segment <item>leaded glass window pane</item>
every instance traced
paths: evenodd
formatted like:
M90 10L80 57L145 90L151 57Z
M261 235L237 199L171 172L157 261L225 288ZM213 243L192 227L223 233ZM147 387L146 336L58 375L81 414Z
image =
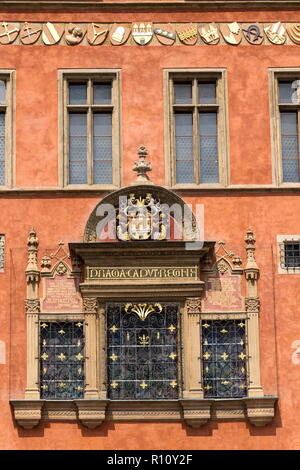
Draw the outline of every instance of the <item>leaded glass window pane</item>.
M71 113L69 117L69 184L87 184L87 114Z
M4 80L0 80L0 104L6 104L6 82Z
M293 267L300 267L300 243L298 242L285 242L284 245L284 252L285 266L289 268Z
M107 317L108 369L108 391L110 399L138 399L142 400L151 399L178 399L178 306L174 304L157 304L151 305L143 303L135 305L131 304L108 304L106 313Z
M70 83L69 86L69 104L72 105L83 105L87 103L87 84L85 83Z
M94 83L93 88L93 100L94 104L111 104L111 94L112 88L111 83Z
M291 104L293 102L292 100L293 94L297 91L295 90L297 89L292 87L293 81L290 81L286 82L279 82L279 102L282 103L287 103Z
M203 381L204 394L205 398L211 397L220 398L236 398L246 396L247 392L247 377L245 320L204 320L201 322L202 342L202 359Z
M198 99L200 104L216 104L216 84L215 82L207 83L200 83L202 82L198 83Z
M77 322L40 322L40 387L42 399L66 399L83 398L84 394L84 345L83 322L79 321Z
M193 136L192 113L175 113L175 135L176 157L176 183L192 183L194 180L194 173L193 150Z
M174 100L175 104L191 104L192 102L192 83L175 83L174 86Z
M5 183L5 113L0 113L0 185L4 185Z
M218 163L218 154L217 131L217 113L205 113L199 112L199 131L200 153L200 173L201 183L217 183L219 178Z
M282 160L283 182L299 182L299 159L298 136L298 121L297 112L290 111L290 112L280 112L281 122L281 138Z
M108 184L112 183L112 117L111 113L98 113L94 115L93 144L93 182L96 184Z

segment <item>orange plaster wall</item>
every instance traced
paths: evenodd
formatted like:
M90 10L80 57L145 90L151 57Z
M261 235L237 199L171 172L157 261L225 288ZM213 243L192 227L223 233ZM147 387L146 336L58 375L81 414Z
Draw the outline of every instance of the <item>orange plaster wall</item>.
M257 262L261 269L259 288L262 303L261 322L261 353L262 383L266 394L279 395L279 405L274 422L261 429L244 422L211 422L198 431L179 423L106 423L97 430L89 430L76 423L43 423L33 430L22 430L14 422L8 402L9 398L22 398L25 386L25 372L26 342L24 304L25 293L26 241L29 229L34 226L40 239L40 256L49 248L54 248L61 239L66 243L80 241L89 215L99 200L99 195L0 194L1 233L6 235L6 271L0 274L0 339L6 343L6 364L0 364L0 449L7 449L288 449L300 449L300 428L295 412L299 407L300 366L292 362L292 343L300 337L299 275L277 275L276 234L300 234L300 222L297 216L300 205L299 196L286 191L277 193L255 192L183 195L186 202L204 204L205 240L225 240L228 247L245 258L243 238L249 225L254 229L257 240ZM123 186L132 181L132 165L136 158L136 150L142 142L148 147L153 169L151 177L154 183L164 185L165 179L163 135L163 86L162 73L164 68L226 67L228 72L228 93L231 184L268 184L272 183L271 170L268 83L268 67L291 67L299 65L298 46L237 46L196 47L180 46L165 47L147 46L101 47L79 46L75 48L64 46L0 46L0 69L16 69L16 186L21 187L56 187L58 174L57 71L61 68L120 68L122 72L122 144ZM176 13L148 13L148 21L241 21L271 21L300 19L300 12L265 12L209 13ZM86 13L46 13L6 14L7 20L74 21L136 21L145 19L144 14Z

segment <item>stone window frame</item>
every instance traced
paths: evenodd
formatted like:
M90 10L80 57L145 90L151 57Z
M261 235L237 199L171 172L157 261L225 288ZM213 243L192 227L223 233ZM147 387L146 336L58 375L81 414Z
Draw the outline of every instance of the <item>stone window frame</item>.
M1 233L3 234L0 234L0 273L3 273L5 270L5 234Z
M269 98L270 120L271 149L272 161L272 182L276 187L287 188L300 188L300 182L283 182L282 168L281 147L280 122L279 93L279 89L278 84L279 80L300 80L300 67L294 67L292 68L286 67L280 68L269 68ZM300 111L300 104L297 105Z
M291 275L296 274L300 274L300 266L298 267L289 267L283 266L283 263L281 262L282 254L282 250L284 250L284 242L299 242L300 244L300 235L277 235L276 237L277 255L278 273L281 274L286 274Z
M15 97L16 93L15 74L16 76L15 70L7 69L0 69L0 80L4 80L6 83L6 105L0 105L1 112L5 112L5 181L4 185L0 185L0 190L14 187L15 174L14 176L15 164Z
M228 186L230 177L229 154L228 112L227 68L178 68L176 69L164 69L164 127L165 131L164 142L165 163L166 171L166 182L167 186L175 190L188 189L223 188ZM217 102L219 106L217 125L218 129L219 167L219 183L186 183L180 184L176 183L175 166L176 164L174 138L174 125L172 105L173 99L173 78L184 79L190 79L197 78L217 81Z
M58 144L60 160L58 177L59 187L71 190L77 189L78 190L92 189L101 190L114 190L120 187L121 170L122 165L121 154L121 69L63 69L58 71L58 89L59 99L58 122L59 129ZM69 184L68 161L68 151L67 146L68 138L67 109L68 83L70 81L83 80L89 79L103 81L111 81L112 85L112 108L113 106L112 120L112 184Z

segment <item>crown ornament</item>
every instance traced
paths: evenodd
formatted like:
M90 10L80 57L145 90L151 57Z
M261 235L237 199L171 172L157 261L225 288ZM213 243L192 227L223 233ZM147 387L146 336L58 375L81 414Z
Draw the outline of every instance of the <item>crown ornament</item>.
M139 159L134 165L133 170L137 172L137 177L133 184L151 184L151 182L147 174L147 172L152 171L151 164L150 162L145 161L145 159L148 155L148 151L144 145L141 145L139 148L138 152L137 152Z

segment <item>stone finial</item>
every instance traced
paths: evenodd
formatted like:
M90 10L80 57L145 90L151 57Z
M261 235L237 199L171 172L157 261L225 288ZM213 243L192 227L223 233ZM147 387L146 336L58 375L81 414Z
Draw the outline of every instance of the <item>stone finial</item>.
M245 239L246 244L247 260L245 269L246 275L246 277L256 277L259 270L255 259L255 249L256 251L255 245L256 239L254 235L253 231L250 227L247 231ZM247 275L248 272L248 276Z
M38 250L39 240L36 235L36 232L34 228L32 228L29 233L29 236L27 240L28 252L28 262L27 266L26 271L38 271L37 258L37 254Z
M134 184L149 184L150 180L147 174L147 172L152 171L151 164L150 162L146 162L145 159L148 155L148 152L145 146L144 147L143 145L139 147L138 153L139 161L134 163L135 164L132 170L137 172L137 178L134 182Z

